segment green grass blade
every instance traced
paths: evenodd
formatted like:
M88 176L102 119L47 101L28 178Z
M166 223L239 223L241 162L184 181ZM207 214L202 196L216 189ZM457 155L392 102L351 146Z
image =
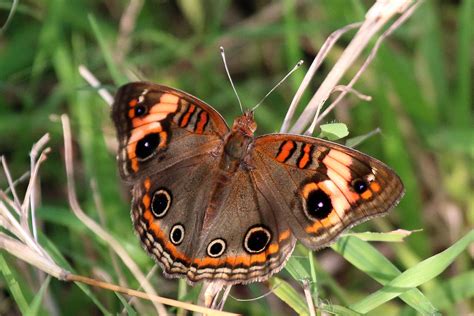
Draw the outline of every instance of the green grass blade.
M31 303L30 308L28 312L23 315L27 316L31 316L38 315L40 311L42 305L42 301L47 288L48 288L49 284L50 284L51 276L48 276L43 283L38 292Z
M474 1L470 0L463 0L459 12L459 31L458 38L457 61L457 77L456 106L450 107L450 115L453 116L453 122L458 126L472 127L472 68L472 33L472 22L474 18Z
M10 268L3 255L0 252L0 270L6 282L6 284L18 307L18 308L22 314L26 314L30 309L26 298L18 282L15 278Z
M353 137L346 140L345 145L348 147L354 148L373 136L374 136L381 133L380 127L375 129L363 135Z
M464 300L471 299L474 297L474 269L465 273L460 274L446 281L426 295L435 303L438 308L446 308Z
M306 263L306 258L301 259L294 256L292 256L288 261L285 267L285 268L295 280L299 281L304 280L310 280L311 278L310 273L309 275L308 269L306 269L302 262L304 260Z
M119 293L115 293L117 297L121 302L125 309L127 313L127 315L131 316L135 316L138 315L131 305L130 305L125 297Z
M402 273L385 257L376 249L368 243L355 237L342 237L331 247L343 256L343 257L360 270L372 277L373 279L382 284L386 284ZM438 312L431 302L417 289L412 289L399 296L402 300L423 315L432 315Z
M13 0L13 2L7 18L5 22L1 28L0 29L0 34L1 34L6 31L16 11L19 1L17 0Z
M94 34L98 42L106 64L111 76L116 84L120 85L127 82L122 75L115 63L112 56L111 49L109 48L104 36L94 16L90 14L88 16L89 22L92 28Z
M61 253L61 251L48 239L44 235L40 234L40 242L45 248L52 257L55 262L62 267L74 273L74 269L70 265ZM86 285L79 282L74 282L94 304L95 304L102 314L107 315L113 315L100 301L95 295L93 291L91 291L90 287Z
M352 305L353 310L363 313L366 313L407 291L420 285L436 277L448 267L456 258L460 253L466 249L468 245L474 241L474 230L473 230L446 250L423 261L417 265L407 270L397 277L388 283L381 289L357 303Z
M309 315L308 307L305 301L300 294L295 291L295 289L286 282L276 277L269 280L273 289L273 293L283 301L300 315Z

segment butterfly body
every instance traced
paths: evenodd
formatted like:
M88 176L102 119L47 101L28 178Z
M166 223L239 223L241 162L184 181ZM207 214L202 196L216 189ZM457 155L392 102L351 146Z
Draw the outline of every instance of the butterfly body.
M172 277L184 277L191 283L203 280L220 280L229 284L244 283L263 280L282 269L298 240L311 249L325 247L336 239L345 229L374 216L383 214L396 205L403 193L403 186L397 175L382 163L359 152L334 143L306 136L286 134L272 134L255 137L256 124L251 110L236 119L230 129L217 111L197 98L175 89L145 82L129 83L120 88L116 96L112 112L119 139L119 168L122 178L132 184L132 221L145 249L163 268L166 275Z

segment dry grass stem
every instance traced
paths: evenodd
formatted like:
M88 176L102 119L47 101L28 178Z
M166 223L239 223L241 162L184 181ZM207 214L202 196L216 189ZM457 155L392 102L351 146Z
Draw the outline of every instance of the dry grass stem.
M82 276L78 275L71 274L67 276L67 280L70 281L79 282L121 293L152 301L153 303L163 304L196 312L201 313L207 315L226 316L237 315L237 314L219 311L200 306L158 296L126 288L116 285L105 282L100 281Z
M303 289L304 293L307 304L308 305L309 313L310 316L316 316L315 309L315 307L312 295L311 294L310 288L309 284L310 284L308 280L304 280L302 281Z
M88 68L83 65L79 65L79 72L82 77L94 88L98 89L99 94L106 103L110 106L112 106L114 99L112 95L105 89L100 87L102 86L100 82L88 69Z
M53 260L37 241L34 234L30 230L30 226L28 222L29 214L30 198L34 195L36 178L41 163L46 160L46 155L50 150L49 148L43 149L49 139L49 135L46 134L32 147L32 159L29 184L22 204L15 189L5 158L1 159L5 175L9 184L9 188L14 200L11 200L4 191L0 191L0 225L8 234L0 231L0 247L13 255L47 273L59 279L64 279L69 272L55 264Z
M388 28L377 40L374 46L368 56L359 70L346 87L351 88L357 81L362 74L367 68L375 57L376 54L382 42L386 38L391 34L404 22L413 14L416 9L421 3L421 1L418 1L410 7ZM316 115L312 125L313 129L321 123L322 119L328 115L337 104L343 99L347 92L342 92L326 109L320 116Z
M120 21L119 28L119 33L116 44L116 48L114 54L115 61L119 64L123 63L124 58L127 54L130 48L130 36L134 28L135 28L136 20L143 6L144 2L143 0L131 0L128 5L123 14Z
M324 60L331 49L340 37L347 32L355 28L359 27L362 23L358 22L346 26L332 33L325 41L304 77L302 82L294 96L286 115L281 128L280 132L284 133L288 132L294 113L304 92L308 86L316 72Z
M352 40L343 52L340 57L310 101L299 118L290 130L290 133L294 133L298 134L303 133L308 125L312 121L309 131L314 130L321 109L335 87L349 68L350 68L374 35L395 15L404 12L414 0L378 0L369 10L363 23ZM350 83L346 86L351 87ZM340 96L345 94L343 91Z
M84 213L77 199L74 178L74 169L72 155L72 139L69 120L68 116L63 114L61 117L63 128L65 151L65 159L67 179L68 195L70 206L77 218L89 228L93 232L107 243L121 259L127 267L143 287L146 293L152 295L156 296L156 292L137 265L131 258L119 242L118 242L98 224ZM163 305L157 302L153 301L153 303L159 315L168 315Z

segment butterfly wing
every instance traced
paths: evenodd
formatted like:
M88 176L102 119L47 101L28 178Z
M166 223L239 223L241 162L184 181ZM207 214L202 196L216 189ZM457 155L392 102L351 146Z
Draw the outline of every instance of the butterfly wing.
M257 170L264 182L259 183L270 199L275 199L274 210L282 220L287 220L294 234L303 244L312 249L322 248L334 241L345 229L376 216L384 215L397 204L404 192L403 184L395 172L381 162L356 150L331 142L306 136L279 134L262 135L256 139L253 160Z
M221 115L211 107L202 101L184 92L168 87L145 82L134 82L122 86L117 92L112 109L112 118L115 124L119 141L118 159L120 174L125 181L132 181L167 168L183 160L192 159L198 154L210 151L214 148L222 145L224 135L230 130Z
M163 268L167 276L176 277L186 277L189 283L205 280L220 280L228 284L246 283L264 280L282 269L294 248L295 240L286 221L278 221L272 209L272 203L256 186L253 172L240 170L227 181L222 181L212 163L201 162L198 166L182 163L172 170L156 173L156 182L146 178L134 187L133 220L146 250ZM212 196L212 192L218 192L219 199ZM212 214L211 218L204 216L204 209L206 214Z

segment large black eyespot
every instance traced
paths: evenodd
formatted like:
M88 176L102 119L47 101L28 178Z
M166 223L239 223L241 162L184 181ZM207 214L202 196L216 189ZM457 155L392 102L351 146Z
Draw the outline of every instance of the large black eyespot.
M170 233L170 238L171 242L175 245L178 245L184 240L185 230L182 224L177 224L173 226Z
M249 253L253 254L263 252L267 247L271 239L271 235L270 230L262 226L253 226L246 233L243 245L245 250Z
M331 212L333 208L331 200L329 196L324 192L320 189L316 189L311 191L310 191L305 201L306 205L306 210L309 216L316 219L320 220L326 218Z
M226 243L224 239L218 238L219 239L215 239L210 243L209 244L207 248L207 253L209 256L214 258L219 257L225 252L226 248Z
M139 117L145 115L147 111L146 107L142 105L137 105L134 107L134 111L135 117Z
M172 197L169 191L165 189L158 189L153 195L151 206L151 208L153 215L157 218L161 218L165 216L171 205L172 201Z
M158 133L150 133L137 142L135 151L136 155L139 159L145 159L149 157L153 154L160 143L160 137Z
M353 188L356 193L361 194L365 192L368 188L368 186L367 182L362 179L355 179L352 184Z

